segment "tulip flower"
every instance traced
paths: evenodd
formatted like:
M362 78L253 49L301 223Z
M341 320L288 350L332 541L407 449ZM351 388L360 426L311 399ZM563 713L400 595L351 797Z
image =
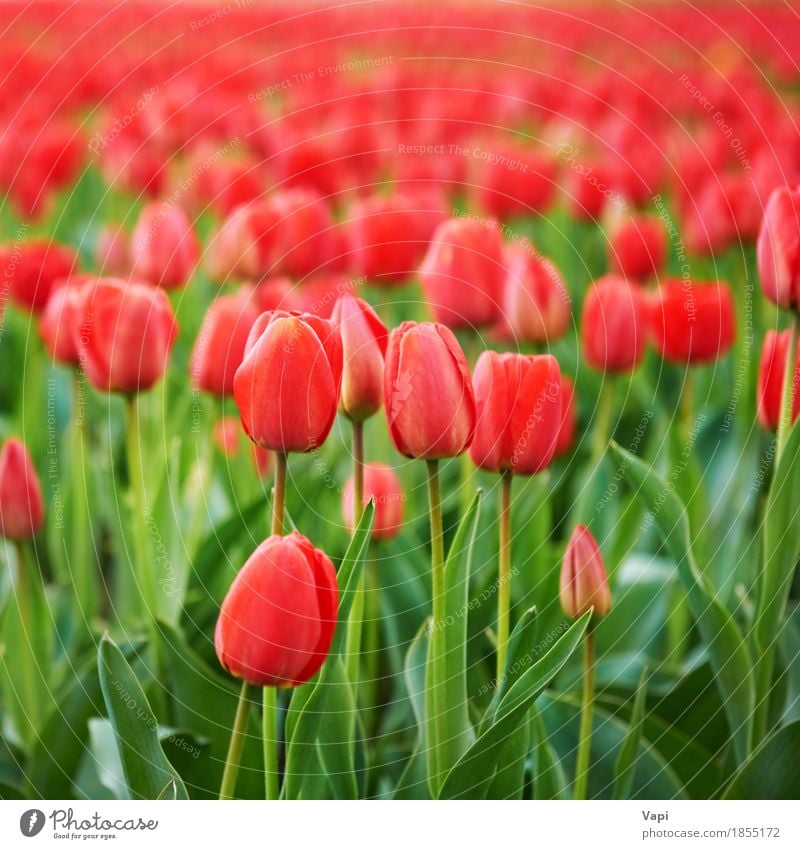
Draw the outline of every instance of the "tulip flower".
M800 189L794 189L784 186L773 191L768 200L757 242L757 259L763 292L768 299L783 308L797 310L800 305Z
M581 335L584 358L592 369L614 373L632 371L639 365L645 354L647 339L647 301L642 290L611 274L597 280L589 290L584 301L581 326Z
M45 347L54 361L65 365L76 366L80 364L80 355L74 332L74 328L79 320L82 287L90 278L85 275L76 275L56 286L40 316L39 325L39 333Z
M362 504L364 508L372 500L375 505L375 515L371 538L378 540L387 540L396 536L401 529L403 521L405 496L401 483L395 471L385 464L372 462L364 465L364 475ZM348 479L342 494L342 509L345 525L352 532L357 524L355 492L355 476Z
M215 422L213 430L214 441L222 455L228 458L238 457L240 447L239 443L242 432L241 424L238 417L230 416L224 416ZM272 467L272 453L250 441L251 456L253 467L259 477L264 478L270 474Z
M732 346L735 335L735 320L733 303L730 290L726 283L712 282L706 283L674 279L663 282L656 291L651 304L651 329L655 348L665 360L678 364L699 364L711 362L724 355Z
M767 430L777 430L780 422L783 391L786 375L786 367L791 331L778 332L774 330L768 330L765 336L762 349L758 375L757 396L758 417L761 424ZM793 387L792 394L793 399L791 421L795 422L800 414L800 396L797 392L797 386L800 381L800 356L795 354L795 366L792 382Z
M562 278L552 262L537 255L530 245L511 243L505 247L506 267L503 306L504 317L512 334L517 340L535 343L553 343L567 332L570 316L570 299Z
M329 259L334 224L328 202L315 192L305 189L295 188L277 194L267 201L277 215L278 224L264 237L271 245L272 273L283 272L299 279L323 268Z
M105 276L124 276L130 269L130 262L127 232L121 227L107 226L102 228L98 235L94 252L94 261L101 274Z
M26 243L0 246L0 278L3 282L4 290L18 306L35 313L40 312L46 305L57 282L67 278L77 269L77 255L71 248L46 239L36 239Z
M15 438L10 438L3 445L0 455L0 536L10 540L19 541L32 537L42 529L44 522L44 505L39 480L31 458L23 442Z
M502 252L502 240L498 222L485 223L467 218L453 218L442 223L435 232L419 272L425 294L436 321L454 328L483 326L492 322L500 309L505 271Z
M132 235L130 248L133 271L136 276L153 284L168 289L180 288L188 282L199 259L199 242L186 213L179 207L169 203L156 203L146 206L142 211Z
M527 356L486 351L480 357L476 365L473 382L477 412L475 432L469 450L472 461L482 469L501 473L500 547L498 587L497 670L498 678L504 674L510 626L510 601L511 579L510 546L511 535L510 512L512 478L514 474L532 475L545 469L554 455L562 418L561 377L557 360L550 355Z
M206 253L206 270L212 279L221 283L231 279L258 280L271 272L274 262L274 246L272 241L275 229L279 222L279 213L273 206L263 201L252 201L233 210L210 241Z
M215 632L215 648L220 664L232 675L243 680L243 684L219 798L231 798L234 791L243 735L245 731L251 686L269 687L273 700L265 709L274 711L274 688L295 687L308 681L319 669L328 655L337 623L338 595L336 572L329 558L306 538L295 531L287 536L272 535L259 545L236 576L221 606ZM268 764L270 798L277 798L277 770L275 762Z
M575 404L575 389L573 380L567 375L561 374L561 381L562 411L562 416L557 439L555 453L556 458L566 455L571 450L574 440L577 423L577 416Z
M667 248L664 224L658 216L650 215L627 216L619 215L611 226L609 237L608 258L611 270L627 278L635 280L644 280L658 273L664 266Z
M577 619L590 610L593 614L584 643L584 683L581 720L573 797L577 800L586 798L591 745L592 722L595 682L595 638L594 627L597 620L607 614L611 607L611 596L601 552L591 532L582 524L575 528L567 545L562 566L560 582L560 597L563 610L570 618Z
M537 212L542 213L550 206L554 197L557 183L555 163L552 158L540 152L518 144L504 144L491 147L486 159L477 159L480 165L473 178L477 206L489 214L502 219L516 215L530 216ZM493 159L487 158L490 152Z
M248 287L233 295L222 295L211 304L205 316L191 355L190 371L194 388L222 397L233 395L234 376L243 359L249 334L259 314L252 292Z

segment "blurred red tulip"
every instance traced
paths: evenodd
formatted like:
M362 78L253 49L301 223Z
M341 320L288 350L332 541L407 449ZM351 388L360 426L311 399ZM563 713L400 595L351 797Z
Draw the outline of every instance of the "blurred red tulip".
M619 214L611 226L609 235L608 256L609 268L627 278L641 281L659 273L664 267L667 249L665 228L660 218L654 215L635 215Z
M775 190L769 197L757 243L757 256L762 288L767 298L781 307L796 309L800 306L800 189L793 190L785 186Z
M108 276L123 276L130 271L131 263L128 244L128 237L124 228L110 225L102 228L99 232L95 246L94 261L101 275Z
M88 275L74 275L67 280L57 283L39 319L39 333L46 349L54 361L66 365L80 365L80 356L73 330L79 319L82 286L91 279Z
M647 303L645 293L635 285L612 275L607 275L594 283L587 293L584 301L581 326L581 334L583 354L590 367L598 371L617 372L628 372L634 370L641 362L645 354L647 341Z
M23 442L15 438L10 438L4 444L0 453L0 536L14 540L23 540L34 536L44 525L44 505L38 476L30 456Z
M473 192L477 205L488 214L500 218L507 218L515 215L526 216L543 212L550 206L554 198L557 184L555 164L550 156L522 145L510 144L494 145L490 143L484 148L479 145L471 151L473 160L479 164L472 178L474 186Z
M390 467L381 463L369 463L364 466L364 507L373 499L375 506L375 517L372 532L372 539L391 539L399 533L403 524L405 494L396 472ZM354 528L354 482L352 476L346 483L342 498L342 510L345 525L351 533Z
M778 332L774 330L768 330L765 336L762 349L758 375L757 396L757 410L760 423L767 430L777 430L779 424L786 365L789 343L790 331ZM794 383L794 393L792 415L792 422L796 421L800 412L800 393L797 388L800 381L800 350L798 352L793 379Z
M319 670L329 651L337 623L338 593L336 573L330 559L296 531L286 536L271 536L259 545L236 576L221 606L215 633L215 648L220 664L231 674L256 686L295 687L307 681Z
M179 207L169 203L147 205L142 211L132 235L130 248L133 273L144 280L167 289L179 288L188 282L199 259L199 242L186 213Z
M77 269L78 259L72 248L43 238L19 243L0 246L0 276L4 290L17 305L33 312L39 312L44 308L57 281L67 278Z

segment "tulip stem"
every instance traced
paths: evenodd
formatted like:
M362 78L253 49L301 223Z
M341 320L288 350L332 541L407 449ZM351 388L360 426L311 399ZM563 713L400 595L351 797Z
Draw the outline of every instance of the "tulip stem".
M792 426L792 414L796 389L796 382L794 378L796 370L795 364L797 359L798 333L799 324L797 314L792 313L789 341L784 372L781 400L780 414L777 432L776 453L776 467L780 460L783 452Z
M505 672L507 649L510 630L511 568L511 496L513 476L510 470L503 470L501 477L501 491L499 525L498 607L496 671L497 682L501 681Z
M584 643L584 672L582 710L580 723L579 740L573 798L577 800L584 800L586 797L590 759L592 727L593 723L593 710L595 690L595 642L594 625L590 623Z
M243 681L240 693L222 778L219 796L220 800L232 800L238 774L241 755L246 735L246 729L251 697L251 685Z
M426 687L430 688L430 709L427 713L427 745L430 753L429 760L428 779L436 797L450 765L447 758L450 735L447 720L446 688L447 680L444 634L446 624L446 599L443 525L438 460L428 460L427 464L430 517L432 575L432 606L433 618L430 635L429 656L430 671L426 678Z
M613 406L615 381L613 376L608 375L605 383L601 386L600 395L597 406L597 415L594 423L591 458L596 462L600 460L605 452L612 434L611 421Z
M365 578L362 571L355 593L348 621L345 659L347 675L352 687L354 699L358 702L358 691L360 662L365 596ZM354 476L353 499L353 529L357 528L363 513L364 503L364 462L363 439L363 422L352 422L352 443Z
M263 743L265 782L265 799L270 800L278 800L280 793L280 780L278 768L277 708L277 688L266 685L263 689Z
M283 535L285 503L285 496L287 465L287 454L283 452L275 451L275 477L273 491L273 503L271 529L272 535Z

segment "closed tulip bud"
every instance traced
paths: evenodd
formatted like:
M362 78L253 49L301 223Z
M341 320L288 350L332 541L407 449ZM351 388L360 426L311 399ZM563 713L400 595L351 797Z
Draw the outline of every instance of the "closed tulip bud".
M56 284L61 280L68 278L77 268L77 255L71 248L45 239L39 239L24 243L0 246L0 277L3 281L4 290L16 304L32 312L38 313L45 307Z
M141 283L130 282L113 278L101 278L83 286L73 332L82 367L90 383L100 391L129 394L149 389L164 375L172 348L179 331L169 300L163 290Z
M505 471L525 475L535 474L547 467L553 457L561 424L562 409L560 369L557 360L551 355L532 356L486 351L477 360L473 382L477 412L477 424L469 451L472 461L480 468L496 472Z
M465 218L453 218L444 222L436 229L419 273L426 296L436 321L452 327L482 326L493 321L500 309L505 273L502 250L503 246L499 225Z
M343 373L339 409L343 415L355 422L362 422L376 413L382 407L383 395L384 361L389 333L370 305L361 299L345 294L337 300L331 319L341 335L343 350Z
M234 279L257 280L269 273L273 264L272 245L271 240L280 218L274 207L263 201L254 201L238 207L228 216L210 242L206 254L206 270L212 279L221 283Z
M593 607L595 619L605 616L610 610L612 602L602 555L592 533L583 525L577 525L567 545L562 565L560 581L560 597L562 608L571 619L578 619Z
M264 238L271 246L270 255L271 261L270 270L274 273L279 271L300 278L319 270L326 265L330 257L331 234L334 226L328 202L315 192L300 188L295 188L277 194L268 201L277 214L278 223Z
M9 438L0 451L0 536L14 540L22 540L32 537L42 528L44 521L44 505L39 480L33 463L23 442L15 438Z
M233 395L234 376L243 359L250 331L259 314L252 291L247 287L234 295L221 295L211 304L205 316L191 355L190 372L194 388L222 397Z
M236 576L221 606L215 632L215 648L220 664L232 675L256 686L294 687L306 682L318 671L328 654L337 624L338 592L335 570L329 558L296 531L286 536L273 535L259 545Z
M765 336L762 349L758 375L757 400L758 418L764 429L777 430L779 423L785 373L790 337L790 331L778 332L770 329ZM800 412L800 394L797 390L800 379L800 351L798 351L793 379L795 387L793 401L792 422L796 421Z
M572 216L579 220L597 221L607 203L619 203L618 197L613 190L613 172L606 164L599 162L583 164L575 161L573 156L568 153L569 168L565 172L563 183L567 205Z
M290 311L298 308L295 304L297 299L294 285L289 277L274 277L261 280L255 288L255 297L258 308L262 313L281 309Z
M561 374L561 381L562 409L561 421L556 444L555 457L565 456L572 448L577 424L577 415L575 403L575 389L573 380L567 375Z
M131 238L131 259L134 275L151 283L169 289L181 287L188 282L199 259L200 249L198 240L188 216L180 207L167 203L155 203L144 207Z
M485 159L477 160L480 164L472 178L476 205L489 214L501 218L506 218L516 215L530 216L534 213L544 211L552 202L557 187L555 161L544 153L521 145L506 144L493 147Z
M735 322L733 302L730 290L726 284L718 282L697 282L673 279L665 281L654 294L651 307L651 328L654 347L665 360L678 364L700 364L713 361L722 356L731 348L735 337Z
M656 274L663 268L666 258L666 232L660 217L652 215L620 216L612 223L609 238L609 265L612 270L625 277L636 280L643 280Z
M584 357L591 368L612 373L632 371L639 365L645 355L647 340L647 301L643 291L619 277L608 275L597 280L589 290L584 301L581 328L582 345Z
M342 377L343 359L341 337L331 322L312 315L275 311L262 314L256 321L250 333L243 361L234 378L234 395L245 431L255 443L265 448L280 452L307 452L319 447L325 440L335 420Z
M504 293L504 314L511 333L517 340L536 343L553 342L560 338L568 330L570 315L570 299L563 281L552 262L535 254L532 247L517 243L506 245L505 252L507 268Z
M475 400L469 371L465 357L453 333L442 324L406 322L391 332L387 349L384 379L384 393L387 419L391 437L398 451L408 457L430 460L457 456L467 449L473 437L476 418Z
M102 229L98 235L94 253L94 261L101 274L108 276L124 276L130 269L130 260L127 235L123 227L107 226Z
M396 472L390 467L381 463L372 463L364 465L364 493L363 506L368 505L370 501L374 501L375 513L372 535L373 539L391 539L399 533L403 522L405 494ZM342 498L342 508L345 525L352 532L355 526L354 509L354 481L352 477L346 483Z
M52 293L40 317L39 324L39 333L46 349L55 362L65 365L80 365L80 355L73 330L77 322L81 306L81 297L82 285L90 279L87 275L75 275L68 280L62 282Z
M766 297L780 307L796 309L800 306L800 189L793 190L784 186L773 191L767 204L757 242L757 256L762 288Z

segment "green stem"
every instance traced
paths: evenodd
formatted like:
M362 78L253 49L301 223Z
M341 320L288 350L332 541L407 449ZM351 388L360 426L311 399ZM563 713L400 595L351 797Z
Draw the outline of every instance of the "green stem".
M694 409L695 405L694 398L695 394L694 389L694 369L690 366L688 366L685 373L683 387L681 392L680 405L680 421L683 439L688 442L691 438L695 418Z
M88 466L87 459L90 455L85 417L85 411L79 409L81 398L85 391L85 384L81 374L76 370L73 375L73 434L72 473L72 537L71 570L76 596L81 614L87 629L97 611L99 594L96 566L90 521L87 483L86 478Z
M497 680L501 681L505 672L507 647L510 631L511 569L511 505L512 473L507 470L502 473L499 525L498 607L496 674Z
M787 441L792 425L792 413L796 388L795 376L798 344L798 329L800 325L797 314L792 313L790 329L790 335L783 381L780 415L777 433L776 453L775 466L779 463Z
M590 759L594 696L595 692L595 638L593 625L591 623L584 642L584 673L582 711L580 725L579 740L573 798L577 800L584 800L586 797Z
M265 779L265 799L270 800L278 800L280 793L280 780L278 766L277 709L277 691L276 687L264 686L263 691L263 744Z
M613 410L615 380L613 375L606 375L606 379L601 389L597 407L597 414L594 424L591 447L591 459L595 464L603 456L612 435L611 421Z
M251 685L243 681L240 693L221 783L219 796L220 800L232 799L238 774L241 755L246 735L247 720L250 706Z
M287 454L283 452L275 452L275 477L273 493L273 504L271 530L272 535L283 535L285 504L286 473L287 471Z
M354 698L358 701L360 660L365 598L365 578L363 572L356 589L348 622L346 644L346 670L353 689ZM352 422L353 448L354 486L353 526L355 530L363 514L364 484L363 423Z
M433 617L429 651L429 662L430 710L427 720L429 759L428 779L433 791L436 797L449 767L448 756L449 730L447 720L446 688L447 684L444 633L446 622L445 572L443 526L438 460L428 460L427 464L430 517L432 575L432 607Z

